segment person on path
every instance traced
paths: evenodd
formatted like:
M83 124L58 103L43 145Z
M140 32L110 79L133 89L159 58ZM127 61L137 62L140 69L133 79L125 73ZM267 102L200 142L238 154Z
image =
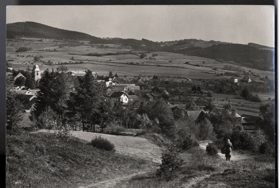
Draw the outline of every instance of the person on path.
M230 161L232 148L232 144L229 139L230 138L225 137L225 147L224 145L225 149L225 154L226 160Z

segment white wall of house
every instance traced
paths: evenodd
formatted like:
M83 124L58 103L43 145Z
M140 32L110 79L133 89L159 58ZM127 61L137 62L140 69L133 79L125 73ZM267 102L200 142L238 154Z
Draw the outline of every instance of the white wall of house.
M129 100L127 96L128 95L122 94L120 98L120 101L124 103L128 103Z

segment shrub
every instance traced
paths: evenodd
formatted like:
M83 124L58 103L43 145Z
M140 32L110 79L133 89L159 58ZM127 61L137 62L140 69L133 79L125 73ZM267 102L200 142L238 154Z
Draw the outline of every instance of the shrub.
M231 139L230 139L232 143L234 148L237 149L249 150L253 150L255 146L255 144L253 139L251 135L249 134L251 133L237 131L233 131L231 135Z
M225 143L222 137L221 139L217 139L214 143L218 149L221 149L224 145Z
M151 128L148 129L150 133L154 133L161 134L162 133L162 129L158 126L160 125L152 125Z
M182 139L179 139L177 142L177 147L183 150L187 150L199 145L198 141L190 136L186 136Z
M180 157L179 159L179 154L178 150L175 145L171 145L162 155L162 163L156 173L157 176L164 179L168 181L173 179L173 178L177 177L178 174L181 166L183 165L183 161Z
M147 130L143 129L145 130L143 130L136 132L136 136L138 136L145 135L147 132Z
M121 126L117 125L112 125L108 126L102 131L107 134L120 135L120 133L125 131L125 128Z
M265 175L263 179L270 182L275 183L275 170L270 169L266 169L267 176L266 174L266 177Z
M259 152L263 154L270 153L272 153L272 146L269 145L268 142L266 142L262 143L259 147Z
M44 144L36 143L34 148L35 152L41 154L41 155L45 155L46 153L46 149Z
M91 141L90 143L92 146L102 150L111 151L115 151L115 147L114 144L113 144L109 141L106 139L99 136L99 137L96 138Z
M215 144L211 143L209 143L206 148L206 151L208 155L216 155L218 152L218 150Z

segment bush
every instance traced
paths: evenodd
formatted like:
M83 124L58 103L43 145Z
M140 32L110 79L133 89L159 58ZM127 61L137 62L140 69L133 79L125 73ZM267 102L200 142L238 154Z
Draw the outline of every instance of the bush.
M275 183L275 170L270 169L266 169L267 176L266 174L266 177L265 175L263 179L270 182Z
M255 147L255 145L252 135L249 134L251 133L237 131L233 131L231 135L231 139L230 139L232 143L234 148L237 149L249 150L253 150Z
M143 129L145 130L143 130L136 132L136 136L138 136L145 135L147 132L147 130Z
M103 138L99 136L99 137L96 138L91 141L90 143L92 146L102 150L111 151L115 151L115 147L114 144L113 144L109 141L108 140Z
M217 139L214 143L218 149L222 149L225 144L224 140L223 139L222 137L221 139Z
M125 128L121 126L117 125L112 125L108 126L102 131L107 134L120 135L120 133L125 131Z
M209 143L206 148L206 151L208 155L216 155L218 152L218 150L215 144L211 143Z
M187 150L199 145L198 141L190 136L186 136L182 139L179 139L177 142L177 147L183 150Z
M46 149L44 144L36 143L34 148L35 152L41 155L45 155L46 153Z
M259 147L259 152L263 154L270 153L272 153L272 147L266 142L262 143Z
M171 145L162 155L162 163L156 173L157 176L164 179L168 181L173 179L173 178L177 177L178 174L181 166L183 165L183 161L180 157L179 159L179 154L178 150L175 145Z

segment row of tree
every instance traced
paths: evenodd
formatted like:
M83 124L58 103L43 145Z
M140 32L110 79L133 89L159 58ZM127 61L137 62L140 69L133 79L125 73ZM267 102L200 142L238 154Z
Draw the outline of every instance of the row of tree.
M40 90L37 95L38 100L35 104L35 109L31 112L32 116L32 120L34 117L36 120L40 119L41 114L43 114L47 109L51 109L55 114L55 119L58 124L64 126L71 124L71 123L82 122L83 126L88 125L92 126L96 124L102 125L106 122L108 114L107 102L105 94L106 90L105 84L97 82L92 74L91 70L87 70L85 76L81 77L77 77L77 85L74 92L69 93L69 84L68 80L70 75L67 75L65 70L59 70L53 71L46 70L43 74L41 79L39 83L39 88Z

